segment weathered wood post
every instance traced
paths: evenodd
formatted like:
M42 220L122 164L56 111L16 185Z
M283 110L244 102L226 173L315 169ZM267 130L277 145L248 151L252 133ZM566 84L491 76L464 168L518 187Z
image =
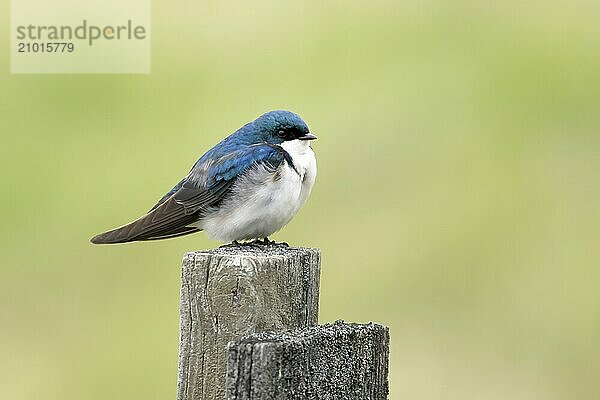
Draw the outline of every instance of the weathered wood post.
M183 260L181 291L179 361L178 366L178 400L224 400L226 395L225 384L228 342L255 332L271 330L278 331L317 325L320 267L320 253L318 249L278 246L256 246L230 247L187 253Z
M289 332L266 332L253 334L230 343L228 349L227 400L317 400L321 399L352 400L386 400L388 393L388 380L389 332L387 327L375 324L347 324L339 321L334 324L308 328Z

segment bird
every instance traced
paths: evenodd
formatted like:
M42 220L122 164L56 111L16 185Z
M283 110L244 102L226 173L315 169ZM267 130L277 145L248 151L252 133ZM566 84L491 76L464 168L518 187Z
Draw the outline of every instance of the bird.
M112 244L173 238L203 231L212 239L235 245L256 242L263 244L275 243L267 238L288 224L306 202L316 180L317 164L311 142L317 138L298 114L285 110L270 111L247 123L213 147L198 159L185 177L169 191L144 215L130 223L94 236L90 241L95 244Z

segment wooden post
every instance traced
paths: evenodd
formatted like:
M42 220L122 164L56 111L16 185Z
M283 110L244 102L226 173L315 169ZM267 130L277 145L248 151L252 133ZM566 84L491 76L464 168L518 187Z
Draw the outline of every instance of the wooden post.
M320 253L318 249L289 247L281 245L257 246L230 247L187 253L183 260L181 291L179 360L178 367L178 400L225 400L225 386L227 343L242 336L265 330L284 330L317 325L320 267Z
M389 331L387 327L375 324L347 324L339 321L334 324L283 333L270 332L254 334L230 343L228 347L227 400L307 400L330 399L359 400L387 400L388 388L388 380Z

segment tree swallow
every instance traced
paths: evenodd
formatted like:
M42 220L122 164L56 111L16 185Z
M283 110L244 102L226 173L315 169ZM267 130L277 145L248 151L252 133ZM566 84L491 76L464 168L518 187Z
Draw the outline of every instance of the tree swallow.
M128 224L93 237L90 242L97 244L106 244L163 239L186 235L204 230L210 238L226 242L264 238L264 243L269 243L268 236L276 232L288 223L306 202L316 178L316 159L309 142L316 138L309 130L305 122L296 114L289 111L279 110L268 112L243 126L204 154L194 165L186 177L165 194L147 214Z

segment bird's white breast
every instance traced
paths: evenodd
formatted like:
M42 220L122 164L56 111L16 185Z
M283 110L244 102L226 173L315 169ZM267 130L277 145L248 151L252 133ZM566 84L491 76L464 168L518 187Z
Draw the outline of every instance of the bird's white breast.
M308 141L295 140L286 142L281 145L291 156L293 163L293 168L285 160L274 173L260 164L239 178L233 187L231 195L216 209L199 222L199 226L212 238L226 242L232 241L267 237L280 229L287 224L306 202L316 178L316 159Z

